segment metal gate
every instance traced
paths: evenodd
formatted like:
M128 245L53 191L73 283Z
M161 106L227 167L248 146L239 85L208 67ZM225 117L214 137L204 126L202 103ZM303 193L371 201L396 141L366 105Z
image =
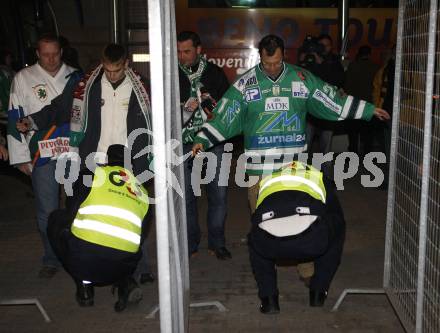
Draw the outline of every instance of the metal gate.
M344 298L348 293L373 294L385 292L402 324L407 332L417 332L436 333L440 332L440 142L440 78L438 66L440 66L440 27L438 11L438 0L401 0L399 7L399 19L397 40L390 166L383 289L345 289L332 309L336 311Z
M437 58L438 50L438 28L437 23L438 5L437 0L401 0L399 8L399 23L396 54L396 67L390 171L390 189L388 197L387 225L384 280L384 289L404 327L409 332L440 332L440 216L439 141L440 137L439 126L439 101L440 83Z

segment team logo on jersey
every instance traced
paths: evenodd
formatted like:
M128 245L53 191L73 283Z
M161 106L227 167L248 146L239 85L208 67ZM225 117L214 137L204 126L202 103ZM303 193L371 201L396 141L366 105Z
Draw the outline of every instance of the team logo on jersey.
M256 101L260 100L261 98L261 93L259 88L258 87L256 88L247 89L245 92L245 98L247 102Z
M332 86L328 84L324 84L323 88L323 92L327 95L332 99L334 99L336 97L336 93L337 93L336 87Z
M251 76L253 77L248 78L245 83L245 85L246 87L254 85L257 85L258 83L256 76Z
M45 102L47 98L46 84L40 84L33 87L33 90L36 96L41 102Z
M280 92L280 86L278 85L273 85L272 90L273 95L275 96L279 96Z
M287 97L270 97L266 99L265 104L265 111L285 111L289 110L289 98Z
M240 111L240 103L235 100L233 100L231 105L227 108L225 113L224 113L222 117L222 121L225 122L226 120L226 122L229 126ZM223 103L225 104L221 105L221 108L224 108L224 105L227 103Z
M298 98L307 99L309 94L309 90L308 89L303 82L292 82L292 95L294 98Z
M299 134L291 133L293 134L277 135L272 135L268 134L264 135L250 137L250 146L257 148L272 148L272 147L276 148L282 146L296 147L300 147L304 146L305 142L305 134Z
M256 77L255 72L256 71L252 70L248 72L247 72L234 83L234 87L241 92L243 92L245 88L250 87L248 86L253 86L258 84L258 81Z
M261 113L259 118L262 123L256 132L259 133L289 132L296 131L300 130L301 126L301 121L297 114L294 114L289 117L288 111L275 111L273 112L267 112Z
M327 108L333 111L338 114L342 113L341 112L341 106L340 106L333 101L330 97L320 90L318 89L314 92L313 97L313 98L319 101Z

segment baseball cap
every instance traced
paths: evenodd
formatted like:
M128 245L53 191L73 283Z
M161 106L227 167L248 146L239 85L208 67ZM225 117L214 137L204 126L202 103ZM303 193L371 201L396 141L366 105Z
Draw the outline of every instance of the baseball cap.
M305 231L322 216L325 214L325 204L302 191L288 190L273 193L263 200L252 216L252 223L257 225L270 234L277 237L284 237L297 235Z
M108 161L108 165L123 166L124 164L124 153L129 154L128 148L121 144L113 144L108 147L107 151Z

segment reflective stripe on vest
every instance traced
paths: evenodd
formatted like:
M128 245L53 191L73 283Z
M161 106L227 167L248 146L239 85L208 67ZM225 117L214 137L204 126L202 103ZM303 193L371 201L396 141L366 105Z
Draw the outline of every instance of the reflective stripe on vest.
M142 220L133 213L127 210L111 206L101 205L89 205L91 206L82 207L77 211L82 215L90 214L105 215L116 217L126 220L141 228Z
M92 238L99 242L99 244L109 247L113 247L114 243L120 243L127 252L137 252L140 242L140 234L135 233L116 226L111 225L98 221L86 219L80 220L75 218L74 222L76 230L75 236L83 239ZM121 242L122 239L126 242Z
M88 242L128 252L136 253L139 249L140 241L140 237L142 230L142 222L148 211L149 204L147 192L130 172L122 167L114 166L97 167L98 172L95 171L95 176L93 180L91 191L80 207L71 228L72 233L77 237Z
M326 193L323 181L323 174L312 166L306 166L299 162L295 162L289 166L264 178L260 183L259 193L256 207L258 207L266 197L276 192L287 190L292 190L305 192L314 198L323 202L324 204L326 201Z

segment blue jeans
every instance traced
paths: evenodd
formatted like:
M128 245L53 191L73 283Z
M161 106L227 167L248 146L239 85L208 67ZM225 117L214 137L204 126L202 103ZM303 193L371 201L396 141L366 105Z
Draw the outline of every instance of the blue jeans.
M45 165L34 168L32 174L32 183L35 196L35 200L38 226L44 249L44 254L42 260L43 265L46 266L59 267L60 263L55 254L49 242L47 234L48 216L49 218L50 213L59 208L59 193L60 187L55 178L56 160L49 162Z
M225 240L224 229L226 217L227 201L227 186L219 186L218 181L219 181L220 165L224 145L217 145L209 151L215 154L217 158L217 162L215 178L210 183L206 185L206 190L208 197L208 212L207 216L208 234L208 248L214 250L225 246ZM197 199L193 191L191 184L191 162L188 158L184 164L185 189L186 201L187 230L188 236L188 246L189 254L197 251L201 238L200 227L198 221ZM191 150L192 145L183 145L184 154Z

